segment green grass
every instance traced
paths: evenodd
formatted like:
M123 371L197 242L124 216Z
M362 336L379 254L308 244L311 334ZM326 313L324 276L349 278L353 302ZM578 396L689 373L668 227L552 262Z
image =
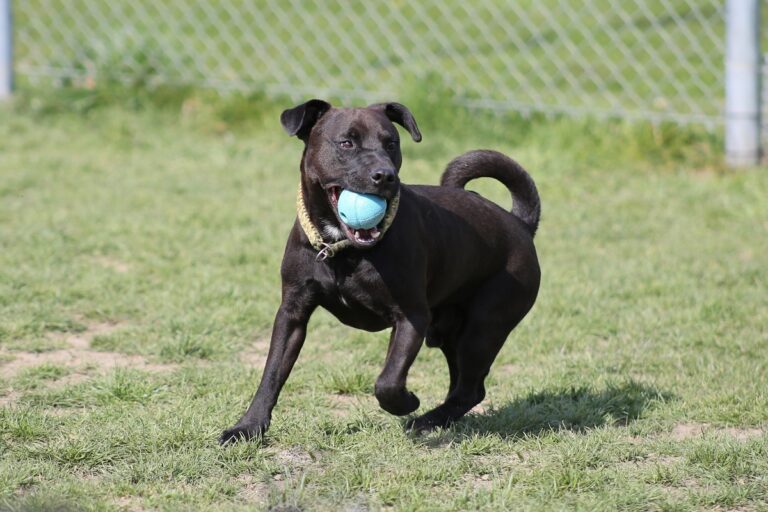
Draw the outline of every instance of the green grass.
M721 169L717 135L672 127L492 117L445 109L428 97L403 98L423 127L424 143L406 143L402 178L409 183L436 183L445 162L465 150L484 146L510 153L530 170L540 188L544 214L536 241L543 272L541 296L527 319L512 334L492 370L483 409L451 429L418 438L403 433L403 420L381 412L369 390L386 354L387 332L369 334L344 327L323 311L314 315L305 348L276 409L266 441L220 449L215 437L240 416L258 382L272 319L280 299L278 269L285 238L293 221L300 143L285 136L276 119L282 104L210 101L202 94L163 98L99 91L65 91L41 102L33 94L0 111L0 369L0 462L0 509L33 510L57 507L94 510L181 509L245 510L283 505L312 510L502 510L635 510L764 509L768 496L765 298L768 294L768 168L729 173ZM44 362L11 376L12 358L34 353L43 358L75 340L90 339L91 350L123 353L135 363L69 380L73 367ZM447 372L440 352L423 348L408 380L426 408L439 402L446 390ZM505 206L510 202L504 189L483 181L475 187Z

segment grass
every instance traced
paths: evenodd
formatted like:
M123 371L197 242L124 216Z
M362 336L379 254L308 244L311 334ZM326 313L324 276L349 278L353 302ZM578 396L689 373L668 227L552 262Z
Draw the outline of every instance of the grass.
M247 510L280 506L316 510L501 510L637 510L764 509L768 496L765 296L768 291L768 174L764 168L734 173L721 169L718 135L673 127L495 117L443 109L428 96L404 98L421 124L425 142L405 145L404 181L435 183L447 160L469 148L490 147L512 154L532 172L542 196L544 216L536 240L543 271L541 295L530 315L512 334L489 376L488 399L456 427L419 438L403 433L403 420L381 412L369 390L385 356L387 333L365 333L344 327L323 311L313 317L306 346L279 402L267 440L221 449L215 438L243 412L260 376L272 319L280 298L278 268L285 237L293 222L300 142L285 137L276 118L282 105L236 100L210 100L204 93L163 98L115 91L67 91L48 97L24 96L0 113L0 404L0 509L170 510L181 509ZM427 407L440 401L448 381L440 352L423 348L408 381ZM67 350L89 352L85 368L44 359ZM510 203L504 189L483 181L475 187L503 205ZM124 354L125 365L99 367L97 352ZM15 372L14 360L40 361Z

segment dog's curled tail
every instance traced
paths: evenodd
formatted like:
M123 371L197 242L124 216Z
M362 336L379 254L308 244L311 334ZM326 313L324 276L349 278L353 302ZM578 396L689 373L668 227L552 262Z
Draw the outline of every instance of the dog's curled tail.
M491 150L474 150L463 154L451 161L447 166L441 178L441 186L460 188L464 188L467 182L477 178L486 177L493 178L504 184L509 190L513 197L513 205L511 213L523 221L533 236L536 232L541 214L540 198L534 181L524 168L512 159L499 152Z

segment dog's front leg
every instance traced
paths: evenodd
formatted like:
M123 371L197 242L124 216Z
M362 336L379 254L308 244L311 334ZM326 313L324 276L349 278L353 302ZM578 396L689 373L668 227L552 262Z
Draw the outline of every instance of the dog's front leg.
M248 409L235 426L223 432L220 438L221 444L239 440L246 440L263 435L270 423L272 410L277 402L278 396L291 371L305 340L307 324L314 306L301 307L293 300L284 300L277 313L274 323L269 352L259 387Z
M418 397L406 389L407 374L421 347L430 319L428 313L404 316L396 322L391 334L389 347L384 367L375 384L375 394L381 407L388 412L395 415L406 415L416 410L420 403Z

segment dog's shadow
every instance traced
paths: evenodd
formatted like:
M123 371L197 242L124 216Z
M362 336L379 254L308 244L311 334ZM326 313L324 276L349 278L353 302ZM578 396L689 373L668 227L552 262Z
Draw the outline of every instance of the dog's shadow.
M561 430L580 432L607 425L624 426L636 420L648 409L674 398L671 394L635 381L630 381L596 390L588 386L529 393L498 408L491 408L481 413L472 412L450 427L429 435L411 434L412 441L425 446L436 447L478 435L495 434L504 439L513 439Z

